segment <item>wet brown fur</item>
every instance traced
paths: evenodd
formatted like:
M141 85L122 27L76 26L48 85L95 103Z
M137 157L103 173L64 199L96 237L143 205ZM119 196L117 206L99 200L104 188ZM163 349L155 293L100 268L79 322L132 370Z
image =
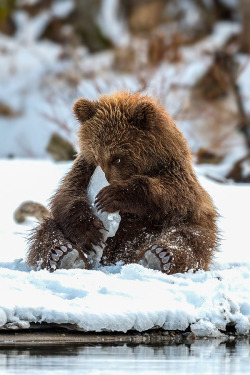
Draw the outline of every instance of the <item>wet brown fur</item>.
M68 241L81 247L82 251L87 252L103 238L100 232L103 224L92 213L86 192L89 181L97 165L101 166L110 185L102 189L97 196L96 204L98 209L110 212L119 211L122 219L116 235L108 239L101 263L108 265L121 261L125 263L139 262L154 243L171 252L172 256L171 266L167 273L183 272L189 269L208 269L217 246L216 211L209 195L200 185L192 168L190 151L184 138L164 109L151 97L123 92L110 96L102 96L99 101L91 102L85 99L78 99L74 106L74 112L81 125L79 131L79 140L80 152L71 170L63 180L50 205L51 217L44 221L33 236L27 261L34 267L51 249L44 250L43 228L54 237L55 225Z

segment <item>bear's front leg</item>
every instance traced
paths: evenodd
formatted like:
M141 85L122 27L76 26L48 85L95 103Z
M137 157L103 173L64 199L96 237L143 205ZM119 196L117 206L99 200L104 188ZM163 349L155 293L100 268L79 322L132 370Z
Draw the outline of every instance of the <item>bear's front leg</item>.
M98 219L92 212L88 202L81 198L76 198L68 202L66 206L61 208L60 212L53 216L61 229L65 237L69 239L72 243L80 247L82 251L88 253L93 250L93 246L100 246L104 243L103 238L103 234L99 231L106 230L101 220ZM51 212L54 214L55 210Z
M51 200L50 207L50 217L46 219L35 229L33 234L30 239L30 246L28 258L28 263L37 269L40 263L42 268L46 268L52 270L58 268L60 262L65 259L66 255L72 251L74 248L84 262L86 257L93 249L93 246L102 245L103 241L103 235L101 231L104 227L102 222L93 214L87 195L87 188L91 177L95 168L95 165L85 160L85 158L80 154L75 161L71 169L62 181L57 191Z
M101 245L103 241L103 235L101 230L105 230L102 221L95 216L91 209L87 194L87 188L91 177L96 166L86 161L83 156L79 155L75 161L72 168L64 178L58 190L52 198L50 206L51 214L52 218L56 221L65 238L69 240L75 245L80 247L83 252L89 252L93 250L93 245Z

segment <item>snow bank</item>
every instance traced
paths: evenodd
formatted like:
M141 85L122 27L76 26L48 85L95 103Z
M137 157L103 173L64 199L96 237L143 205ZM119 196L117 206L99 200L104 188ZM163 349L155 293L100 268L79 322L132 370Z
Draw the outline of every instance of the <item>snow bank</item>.
M250 304L250 263L248 252L249 199L250 185L218 185L201 177L201 182L213 197L222 216L220 222L223 237L222 246L212 270L208 272L200 271L195 274L190 273L167 276L157 271L146 269L139 265L135 264L106 267L95 270L58 270L52 274L44 270L37 272L32 271L24 262L26 247L25 240L28 230L37 224L31 220L22 225L14 224L13 213L18 204L27 199L32 199L45 204L63 175L70 167L70 163L53 164L47 161L2 161L0 163L1 186L0 197L0 241L1 245L0 266L0 282L2 286L0 293L0 328L28 328L31 322L44 322L62 324L73 324L80 329L88 331L97 331L108 330L125 332L130 329L141 331L156 327L185 330L189 326L197 335L219 336L229 322L235 323L237 332L243 334L249 332Z
M247 333L249 328L248 316L250 315L249 292L249 267L244 266L227 270L207 272L200 271L196 275L191 274L167 276L157 271L146 269L136 263L122 267L113 274L106 269L89 271L83 270L59 270L52 274L46 271L32 272L25 272L6 269L1 269L0 277L1 283L5 288L1 290L0 297L2 305L0 311L0 324L5 327L18 326L28 326L29 322L42 322L62 324L75 324L81 329L88 331L100 331L105 330L126 332L131 329L142 331L155 327L162 327L168 330L185 330L191 323L191 330L199 335L220 335L219 330L225 330L226 324L230 322L235 322L238 333Z

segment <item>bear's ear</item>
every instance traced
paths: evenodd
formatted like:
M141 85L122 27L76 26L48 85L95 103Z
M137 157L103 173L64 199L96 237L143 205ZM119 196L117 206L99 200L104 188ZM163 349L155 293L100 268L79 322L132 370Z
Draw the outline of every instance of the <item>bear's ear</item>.
M154 105L152 103L148 102L140 102L136 107L132 116L131 120L133 124L134 125L139 128L143 130L145 130L150 129L154 122L156 118L156 109Z
M77 119L82 123L88 120L93 117L97 110L97 104L96 102L92 102L84 98L80 98L74 103L73 107L73 111Z

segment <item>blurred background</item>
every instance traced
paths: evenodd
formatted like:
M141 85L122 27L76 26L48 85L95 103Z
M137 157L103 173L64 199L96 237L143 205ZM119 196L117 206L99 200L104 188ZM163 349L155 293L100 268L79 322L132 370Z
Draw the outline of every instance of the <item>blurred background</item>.
M196 163L204 174L217 181L250 182L250 0L243 0L0 0L0 158L40 158L60 161L73 159L77 150L77 133L78 125L72 114L72 105L75 99L82 96L91 100L97 99L99 95L121 90L144 93L155 96L173 117L176 123L187 139Z

